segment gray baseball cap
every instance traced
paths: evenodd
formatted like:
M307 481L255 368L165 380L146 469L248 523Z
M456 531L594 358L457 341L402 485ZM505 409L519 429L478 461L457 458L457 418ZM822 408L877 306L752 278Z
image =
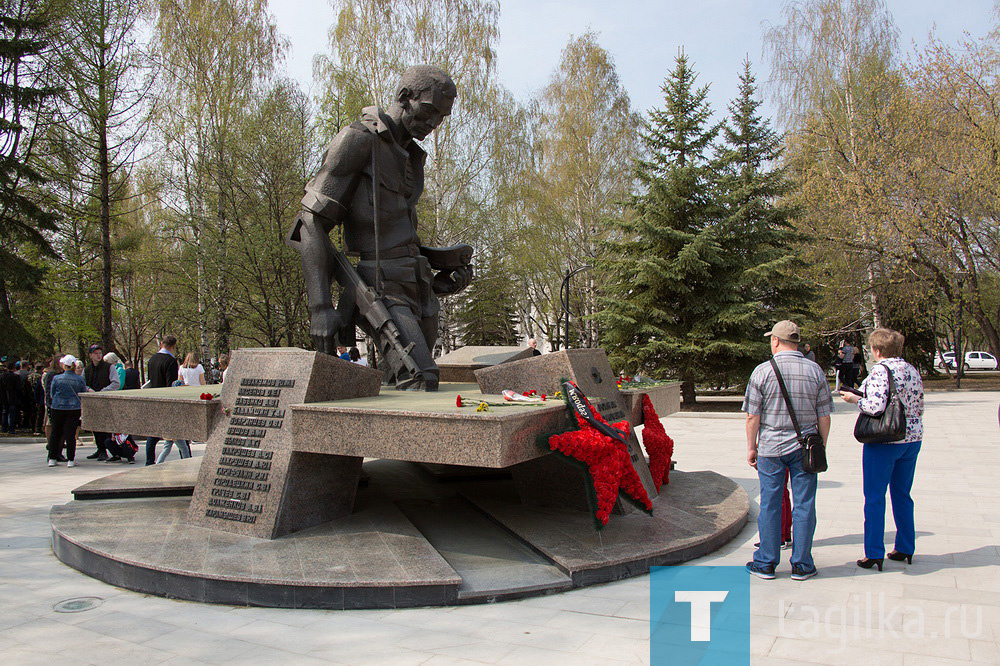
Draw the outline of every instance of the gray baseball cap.
M764 334L765 337L773 336L788 342L799 343L801 339L799 326L790 320L782 320L775 324L772 329Z

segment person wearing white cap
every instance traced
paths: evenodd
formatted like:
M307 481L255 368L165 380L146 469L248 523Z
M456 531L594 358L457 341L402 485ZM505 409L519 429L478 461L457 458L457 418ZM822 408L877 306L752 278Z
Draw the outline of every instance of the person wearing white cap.
M75 467L76 431L80 424L81 408L80 394L89 390L83 377L73 371L78 359L71 355L66 355L59 360L64 372L53 377L51 383L51 399L50 420L52 427L48 440L48 467L55 467L60 457L60 450L65 443L67 467Z

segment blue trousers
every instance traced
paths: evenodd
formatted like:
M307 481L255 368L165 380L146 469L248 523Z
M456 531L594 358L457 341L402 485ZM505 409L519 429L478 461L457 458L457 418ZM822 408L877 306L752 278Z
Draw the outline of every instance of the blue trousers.
M792 529L793 537L790 563L805 571L815 570L811 549L816 525L815 499L817 487L817 475L805 472L802 466L802 449L783 456L758 458L757 466L760 488L760 513L758 517L759 547L754 554L754 562L760 565L776 565L780 562L781 517L786 469L790 477L792 494Z
M917 457L923 442L917 441L910 443L885 443L865 444L863 451L863 487L865 500L864 511L864 537L865 557L875 559L883 558L885 554L884 542L886 491L888 486L896 529L895 551L913 555L915 548L914 504L910 495Z

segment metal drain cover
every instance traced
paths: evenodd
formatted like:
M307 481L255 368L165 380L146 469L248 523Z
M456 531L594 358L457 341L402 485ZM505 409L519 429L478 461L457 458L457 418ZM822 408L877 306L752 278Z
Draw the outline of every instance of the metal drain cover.
M93 609L97 607L102 603L103 599L98 597L81 597L64 600L59 602L52 607L55 612L66 613L70 613L81 612Z

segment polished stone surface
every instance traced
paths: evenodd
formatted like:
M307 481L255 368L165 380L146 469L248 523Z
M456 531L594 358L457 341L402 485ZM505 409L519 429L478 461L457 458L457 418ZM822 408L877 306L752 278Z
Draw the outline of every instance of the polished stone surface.
M63 562L105 582L141 592L205 602L286 607L341 608L380 608L484 602L556 592L645 572L651 563L679 562L705 553L732 537L732 524L746 517L747 496L734 483L710 473L673 473L669 496L656 501L660 514L652 517L640 512L612 518L611 524L598 534L590 511L523 508L509 480L437 483L415 464L384 460L367 463L371 486L358 491L354 514L275 539L264 539L190 525L186 519L190 501L186 498L74 501L51 509L53 550Z
M662 418L680 411L681 396L680 392L681 382L672 382L646 388L630 389L628 383L623 384L620 390L626 402L626 408L630 422L637 425L643 423L642 404L642 395L648 395L658 416Z
M675 472L655 500L652 516L640 511L613 517L602 530L594 529L595 520L590 513L531 507L520 504L510 488L498 483L491 488L470 491L464 496L488 515L523 539L573 577L574 586L608 581L648 572L649 567L677 564L712 552L731 540L747 522L749 501L743 489L731 480L713 472Z
M96 479L73 489L74 499L81 500L159 496L190 496L193 492L202 460L202 456L165 462L158 465L140 467L131 465L110 467L113 463L107 464L108 470L117 469L121 470Z
M262 538L273 538L328 521L351 513L362 464L361 456L317 455L295 449L293 434L295 415L290 406L353 397L379 395L381 372L324 354L292 348L268 348L264 349L239 349L233 352L220 400L224 414L219 418L207 444L188 518L192 524Z
M202 393L211 393L216 396L221 392L218 385L203 386L184 386L167 388L111 391L81 394L82 408L82 429L101 432L127 433L135 436L138 444L145 436L155 436L167 439L183 439L206 442L221 411L219 400L206 401L199 398Z
M501 468L544 455L545 451L539 444L539 438L565 429L567 417L565 404L558 400L537 404L506 403L500 395L483 395L469 384L443 385L438 393L395 391L386 387L378 397L293 406L296 449L305 452L391 459L418 462ZM477 412L475 406L482 400L495 404L488 411ZM456 407L457 395L462 395L465 407Z
M474 370L533 356L532 349L528 347L506 346L466 346L439 357L436 362L440 370L440 381L445 382L476 382Z

